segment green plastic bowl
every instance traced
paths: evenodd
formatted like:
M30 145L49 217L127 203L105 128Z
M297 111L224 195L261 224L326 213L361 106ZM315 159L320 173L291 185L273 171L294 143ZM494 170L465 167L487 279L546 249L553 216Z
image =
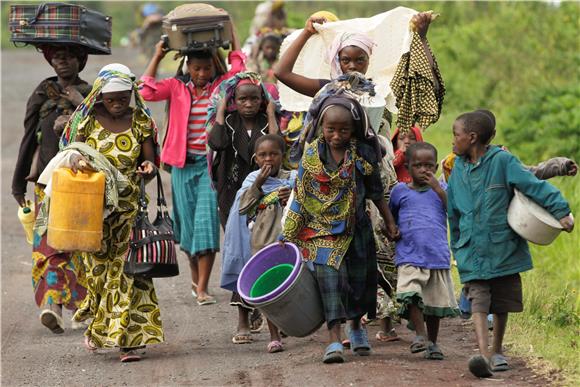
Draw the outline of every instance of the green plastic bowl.
M280 264L270 268L266 271L255 281L250 290L250 297L254 298L263 296L271 292L281 285L286 280L293 270L294 266L286 263L287 264Z

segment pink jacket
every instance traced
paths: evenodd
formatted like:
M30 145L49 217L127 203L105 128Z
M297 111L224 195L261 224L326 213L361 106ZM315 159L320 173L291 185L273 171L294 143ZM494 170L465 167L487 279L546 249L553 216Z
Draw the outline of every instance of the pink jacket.
M163 144L161 154L161 161L166 164L176 167L183 168L185 165L187 149L187 125L191 109L192 97L185 83L190 79L188 73L184 77L176 78L169 78L157 81L155 77L145 76L140 77L143 83L140 89L140 93L146 101L158 101L169 100L169 119L167 131ZM231 65L231 69L225 74L215 79L209 86L210 94L223 81L246 69L245 62L246 56L240 51L232 51L229 55L228 60Z

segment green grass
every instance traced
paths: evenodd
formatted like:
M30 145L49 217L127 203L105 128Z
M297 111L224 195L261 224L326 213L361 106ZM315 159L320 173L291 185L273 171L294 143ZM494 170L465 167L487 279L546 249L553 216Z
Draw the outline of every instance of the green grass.
M510 353L531 359L535 370L549 372L560 371L562 378L561 382L566 385L580 385L580 251L580 225L571 234L563 233L550 246L539 246L530 244L535 269L522 274L524 301L524 313L510 315L507 333L504 341ZM425 141L432 143L438 148L440 160L451 151L451 128L453 121L459 112L444 113L440 120L424 133ZM549 182L558 187L569 202L573 212L580 210L580 177L561 177L552 179ZM461 287L456 269L454 272L454 280L458 293ZM500 131L497 142L502 142Z
M524 312L513 316L508 326L506 342L512 345L513 351L519 354L542 358L554 368L564 371L566 385L580 385L580 298L578 293L580 286L580 266L578 262L580 241L580 228L578 227L570 234L562 233L554 243L548 246L530 245L535 267L532 271L523 274ZM553 179L552 183L559 188L570 203L573 211L580 208L580 183L577 177Z

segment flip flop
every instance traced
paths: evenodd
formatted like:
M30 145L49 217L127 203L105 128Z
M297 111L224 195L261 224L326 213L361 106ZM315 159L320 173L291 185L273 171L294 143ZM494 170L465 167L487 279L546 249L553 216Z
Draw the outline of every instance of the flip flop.
M263 329L266 322L263 316L258 309L255 309L251 312L250 317L250 332L253 333L258 333Z
M268 353L276 353L284 351L284 349L283 345L280 341L276 340L272 340L268 345L267 348Z
M416 336L412 343L411 342L410 349L411 353L417 353L425 351L427 348L427 341L425 337L421 336Z
M40 320L42 324L46 327L51 330L51 332L56 334L60 334L64 333L63 322L62 318L57 314L51 310L46 309L41 312L40 316Z
M425 353L424 357L429 360L443 360L444 356L442 352L437 345L437 344L430 342L425 351Z
M193 298L197 299L198 296L197 291L197 284L192 281L191 284L192 288L191 291Z
M141 360L141 356L137 354L135 350L130 350L128 351L122 351L120 357L120 361L124 363L131 362L139 361Z
M380 342L389 342L400 341L401 339L396 333L395 329L394 328L389 331L389 332L385 333L384 331L378 331L375 336L376 340Z
M491 356L489 363L490 363L491 371L494 372L500 372L509 370L510 368L506 359L502 354L495 354Z
M84 343L85 348L90 352L95 352L98 348L91 339L87 336L85 336Z
M369 356L371 352L371 347L369 343L366 328L362 327L356 330L352 329L348 323L345 326L345 330L348 337L349 337L351 349L354 354L360 356Z
M250 333L238 333L232 337L232 343L237 344L248 344L253 342L253 339Z
M345 360L343 352L344 352L344 348L340 342L334 342L326 347L325 352L323 358L323 363L327 364L338 363L344 363Z
M470 372L475 376L481 378L491 377L493 375L490 367L489 363L485 357L481 355L474 355L469 359L468 366Z
M207 296L202 298L198 297L197 298L197 304L201 306L206 305L216 304L217 302L215 298L213 296L207 295Z

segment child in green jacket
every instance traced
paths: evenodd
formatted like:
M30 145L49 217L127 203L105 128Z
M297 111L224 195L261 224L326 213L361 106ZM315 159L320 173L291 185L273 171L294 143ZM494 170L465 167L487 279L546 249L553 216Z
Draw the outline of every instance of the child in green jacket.
M452 251L457 262L461 282L465 284L472 307L473 317L480 354L469 359L469 369L477 377L490 377L493 371L504 371L510 368L502 352L502 343L509 313L523 311L521 281L519 273L532 269L532 262L527 242L510 228L507 221L507 211L516 188L551 213L560 223L566 231L571 232L574 226L569 206L558 190L547 182L538 179L522 165L514 155L488 144L495 130L492 120L480 112L471 112L460 115L453 124L453 150L458 156L448 184L448 213ZM494 313L494 336L491 350L488 349L487 313Z

